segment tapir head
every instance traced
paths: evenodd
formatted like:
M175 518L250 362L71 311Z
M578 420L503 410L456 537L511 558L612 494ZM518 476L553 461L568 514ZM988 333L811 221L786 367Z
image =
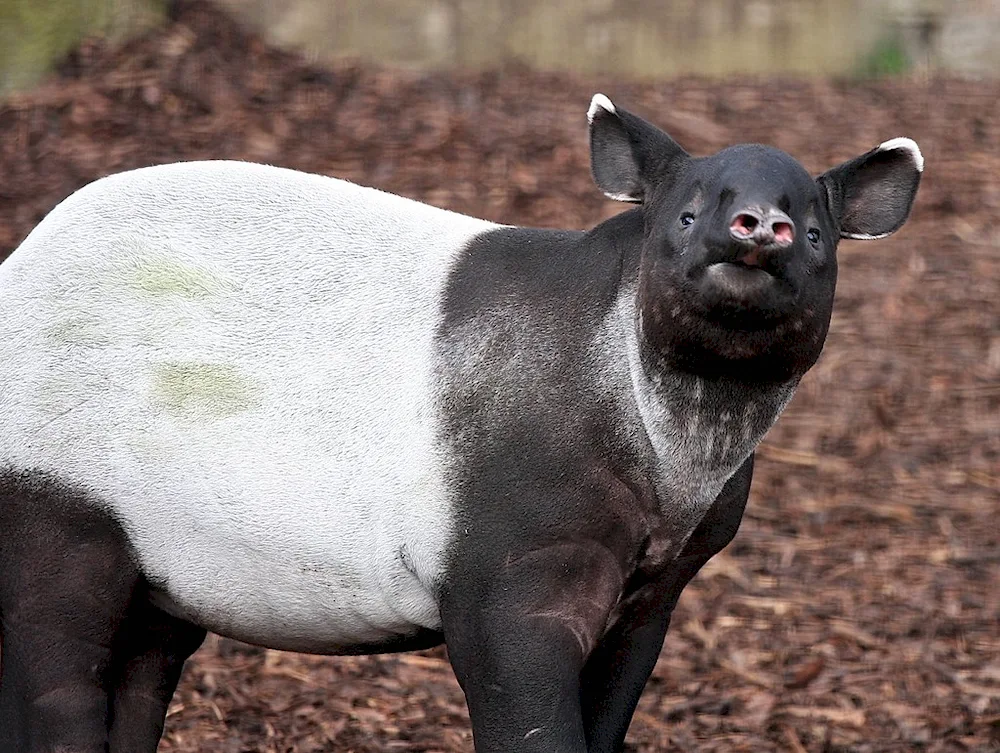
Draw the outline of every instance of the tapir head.
M644 226L637 297L640 334L650 354L670 365L707 376L720 374L755 380L785 380L801 376L818 358L829 326L837 273L836 249L840 238L877 239L897 231L908 217L920 180L924 160L914 141L897 137L813 179L798 161L778 149L756 144L735 145L708 157L693 158L661 130L597 94L589 109L592 169L596 183L610 198L642 205Z

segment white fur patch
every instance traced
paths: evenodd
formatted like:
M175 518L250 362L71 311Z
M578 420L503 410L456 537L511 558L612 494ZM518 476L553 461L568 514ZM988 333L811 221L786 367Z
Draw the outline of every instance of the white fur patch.
M589 107L587 115L588 119L588 123L592 123L600 108L612 114L616 114L616 108L610 99L605 94L597 93L593 97Z
M613 200L624 202L635 203L641 201L636 196L625 193L616 193L604 192L605 196Z
M909 152L918 172L923 172L924 166L924 158L916 142L909 138L903 137L897 137L884 142L877 147L878 151L883 151L904 150Z
M842 232L841 237L846 239L861 240L876 240L886 238L893 233L874 234L852 233Z
M357 643L371 643L441 623L431 589L440 575L452 517L438 442L433 340L448 272L469 240L494 225L335 179L246 163L209 161L148 168L97 181L61 203L0 268L0 356L5 380L0 395L0 464L50 472L108 504L123 522L151 582L162 589L160 604L216 632L272 647L322 652Z

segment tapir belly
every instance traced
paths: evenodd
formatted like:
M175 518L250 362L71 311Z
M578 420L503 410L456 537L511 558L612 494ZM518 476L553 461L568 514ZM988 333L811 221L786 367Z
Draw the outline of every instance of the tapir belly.
M159 605L214 631L261 644L308 651L334 651L388 642L440 625L434 591L442 576L453 516L439 428L435 336L449 270L467 242L490 225L342 182L255 166L225 163L154 168L96 183L55 210L0 269L0 466L20 472L43 472L86 494L122 524Z
M320 486L315 479L295 478L278 472L281 480L263 496L255 489L242 498L217 495L208 497L205 512L184 520L162 515L145 525L127 524L132 542L154 591L153 602L167 611L223 635L275 648L318 653L338 653L356 646L384 644L441 626L435 594L449 528L445 500L420 489L418 482L398 486L419 511L374 488L363 498L345 496L345 484L335 482Z
M317 653L337 653L357 646L386 644L427 629L438 630L441 625L434 593L448 520L419 520L434 527L423 535L407 526L417 521L387 521L379 511L358 509L355 502L334 491L320 499L314 494L310 508L317 513L301 521L280 517L280 507L304 498L292 483L267 502L251 506L234 501L232 514L244 519L220 522L201 518L190 521L158 520L155 534L150 530L131 532L131 540L154 590L151 598L160 608L220 634L269 647ZM441 505L441 499L417 499L428 511ZM366 502L388 505L393 501L368 498ZM172 538L164 544L164 533ZM217 500L223 505L234 500Z

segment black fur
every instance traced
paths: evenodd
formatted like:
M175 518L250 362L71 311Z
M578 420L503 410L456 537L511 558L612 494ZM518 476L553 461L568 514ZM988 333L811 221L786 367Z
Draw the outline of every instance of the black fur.
M183 662L202 643L205 631L164 614L147 603L146 590L123 527L86 492L72 489L44 473L7 471L0 476L0 626L0 748L3 753L50 753L59 749L81 753L153 753L159 740L168 704L178 682Z
M455 470L460 509L449 577L442 590L441 609L449 655L468 700L478 750L583 750L586 744L580 706L579 674L638 555L656 504L638 456L610 419L608 394L587 375L589 342L615 302L629 247L626 241L641 227L638 215L628 213L587 235L506 228L483 237L469 249L452 277L440 337L447 438L463 461Z
M619 745L682 588L705 561L734 536L750 485L751 462L729 483L704 523L681 550L690 531L679 528L655 488L655 455L643 435L639 415L621 412L612 395L631 390L631 384L595 380L587 353L624 286L634 285L639 274L642 213L638 209L618 216L586 235L507 228L481 237L467 252L454 275L439 336L443 379L442 403L447 407L445 435L462 459L454 471L459 500L458 534L441 600L444 633L453 665L468 698L478 750L583 750L588 738L594 750L612 750ZM774 389L737 380L706 380L707 422L753 398L766 404ZM623 665L623 646L634 640L643 643L630 668ZM650 555L650 542L656 539L674 539L666 554ZM694 382L689 373L673 377L683 390ZM632 603L613 623L617 626L605 632L615 610ZM597 691L600 686L618 688L613 699Z

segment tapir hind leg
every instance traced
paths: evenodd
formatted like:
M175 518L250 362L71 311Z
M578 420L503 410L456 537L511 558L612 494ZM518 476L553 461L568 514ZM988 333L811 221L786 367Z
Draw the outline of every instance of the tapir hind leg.
M143 594L138 594L123 624L116 645L116 661L109 676L112 698L110 753L154 753L162 735L167 709L181 675L184 662L202 643L207 633L204 629L169 615L150 604Z
M109 701L105 676L112 663L113 645L133 592L140 579L121 526L83 495L68 490L42 474L8 472L0 477L0 729L0 749L6 753L52 753L57 750L78 753L105 753L107 749Z

